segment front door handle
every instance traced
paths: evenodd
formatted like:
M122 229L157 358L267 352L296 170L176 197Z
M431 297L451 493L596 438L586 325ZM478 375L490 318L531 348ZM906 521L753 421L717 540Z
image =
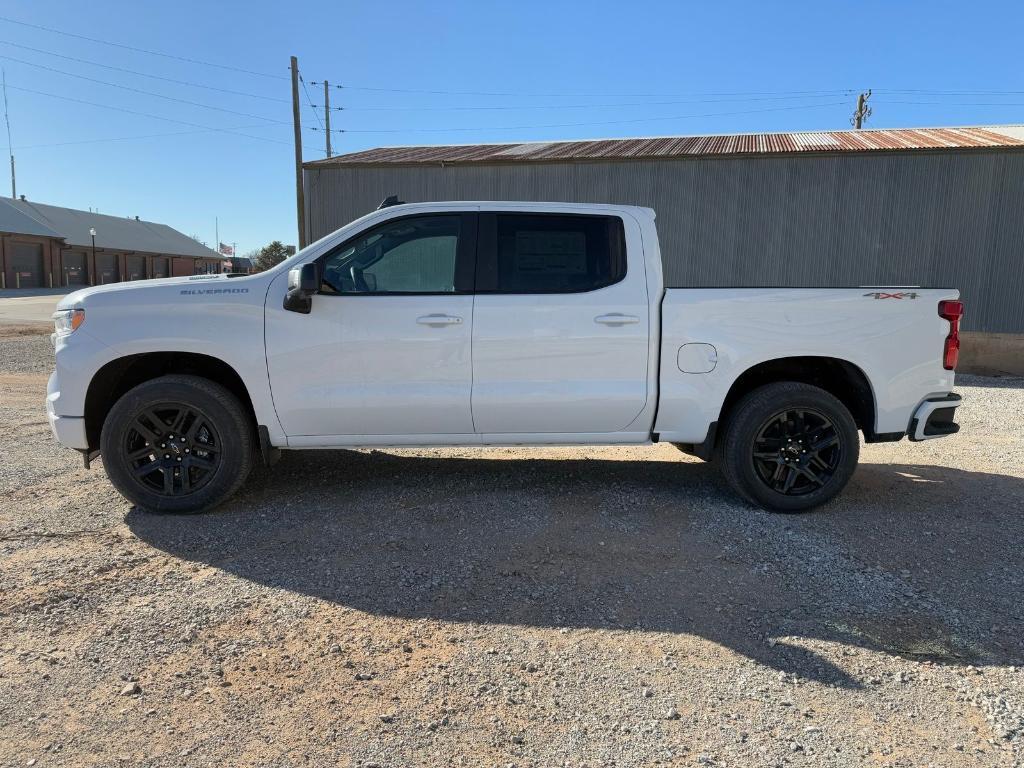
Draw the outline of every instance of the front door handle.
M463 321L462 317L443 314L432 314L418 317L416 321L418 324L436 327L451 325L460 325Z
M597 323L612 326L618 326L630 324L635 324L639 323L639 318L635 316L618 313L608 313L610 314L600 315L593 319Z

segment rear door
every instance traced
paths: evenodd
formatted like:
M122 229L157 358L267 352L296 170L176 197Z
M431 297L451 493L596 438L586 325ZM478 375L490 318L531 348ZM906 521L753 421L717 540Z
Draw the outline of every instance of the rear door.
M473 318L473 418L477 432L486 435L615 433L626 430L643 410L648 396L649 315L647 286L639 224L630 216L498 211L480 213L475 307Z

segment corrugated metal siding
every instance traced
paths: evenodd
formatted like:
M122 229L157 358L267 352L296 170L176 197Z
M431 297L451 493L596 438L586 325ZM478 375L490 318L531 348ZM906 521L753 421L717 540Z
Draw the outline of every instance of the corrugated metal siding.
M322 168L306 171L308 222L314 239L373 209L390 193L409 201L444 200L511 200L601 202L651 206L657 213L667 285L674 287L908 285L960 287L967 304L965 330L1024 333L1024 198L1024 150L965 150L927 153L828 154L581 163Z
M599 160L612 158L627 159L790 153L830 151L859 152L902 150L923 150L1023 146L1024 140L1021 125L952 128L867 130L676 137L463 145L386 147L346 154L304 164L306 168L371 165L462 164L508 162L546 162L564 160Z

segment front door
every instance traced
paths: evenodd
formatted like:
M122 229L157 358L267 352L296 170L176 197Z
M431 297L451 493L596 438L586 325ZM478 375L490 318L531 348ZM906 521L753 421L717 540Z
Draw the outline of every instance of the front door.
M647 404L650 322L646 278L639 227L631 217L591 215L482 212L479 217L479 252L473 324L473 417L477 432L486 435L615 433L636 431L631 425Z
M415 442L425 435L474 435L470 403L471 389L472 275L475 246L475 213L408 216L389 220L357 235L319 259L322 277L321 292L313 297L310 315L283 310L280 276L269 294L266 313L267 360L275 408L290 444Z

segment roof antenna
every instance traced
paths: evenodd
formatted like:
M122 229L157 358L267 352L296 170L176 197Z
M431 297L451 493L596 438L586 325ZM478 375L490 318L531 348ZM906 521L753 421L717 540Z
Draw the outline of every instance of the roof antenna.
M397 205L401 205L405 204L404 201L400 201L397 195L390 195L381 202L377 209L378 210Z

